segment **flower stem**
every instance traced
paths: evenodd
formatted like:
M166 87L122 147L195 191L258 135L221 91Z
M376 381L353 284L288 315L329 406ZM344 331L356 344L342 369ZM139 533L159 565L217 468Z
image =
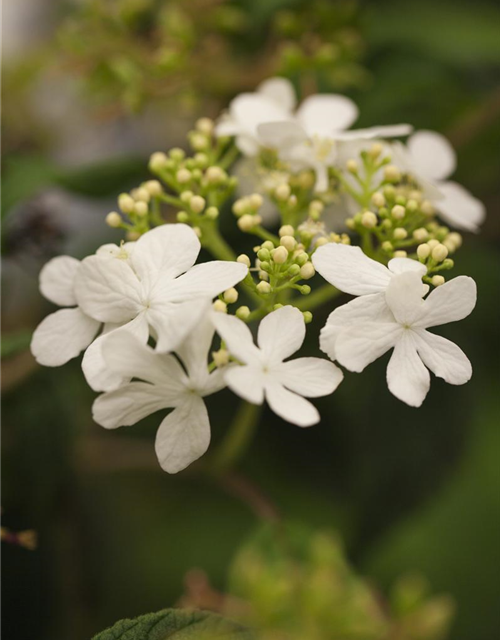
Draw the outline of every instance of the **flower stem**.
M225 471L236 463L248 446L252 435L255 430L261 411L261 406L242 401L238 409L231 425L224 439L212 458L212 468L217 472Z

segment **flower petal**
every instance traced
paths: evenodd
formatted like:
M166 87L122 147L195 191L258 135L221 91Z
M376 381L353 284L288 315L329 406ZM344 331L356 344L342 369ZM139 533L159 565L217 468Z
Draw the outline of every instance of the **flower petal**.
M357 106L348 98L344 96L335 94L312 95L304 100L297 111L297 118L309 135L330 136L333 132L347 129L357 119L359 112Z
M282 384L268 377L265 386L265 396L268 403L273 412L288 422L303 427L310 426L320 421L320 417L319 413L312 403L299 395L287 390Z
M307 142L308 138L307 134L300 124L294 121L270 121L260 124L257 128L258 138L264 146L276 149L280 151L292 148L305 142Z
M191 332L176 350L177 354L182 361L188 373L191 382L195 387L200 389L206 384L208 377L208 356L215 332L215 327L212 321L210 311L209 313L210 304L207 303L204 313L197 325L195 330Z
M224 371L224 378L227 384L232 391L245 400L253 404L262 404L264 400L264 376L261 368L256 366L247 365L235 366L227 367Z
M208 414L203 399L193 394L162 421L156 436L155 447L157 456L162 468L169 473L176 473L182 470L206 452L210 442L210 426Z
M186 337L194 328L200 320L207 304L207 300L201 299L195 299L182 302L169 302L155 301L147 311L147 319L156 334L156 349L161 352L167 352L176 350Z
M178 396L170 396L166 393L164 388L143 382L132 382L117 389L100 395L94 402L92 409L94 421L105 428L110 429L133 425L149 415L159 410L175 406L178 402Z
M415 260L408 258L394 258L389 261L388 266L389 270L394 274L400 274L409 271L414 271L422 277L427 274L427 267L423 264Z
M367 257L360 248L348 245L329 243L318 248L312 256L312 261L316 270L330 283L342 291L354 295L363 295L377 293L385 290L391 278L391 274L387 268L378 262Z
M228 351L238 360L247 364L259 364L260 366L261 361L259 349L254 345L253 338L249 328L245 323L236 317L220 313L212 313L212 319L217 331L226 344Z
M443 337L424 330L414 331L416 347L420 356L427 367L437 376L443 378L446 382L456 385L462 385L469 381L472 375L472 366L466 355L457 345Z
M360 372L369 364L384 354L395 345L404 329L399 324L380 322L365 322L345 329L339 333L335 346L336 355L339 363L351 371Z
M343 378L343 374L341 370L332 363L320 358L312 357L302 357L287 362L283 362L272 369L273 376L283 385L288 389L303 396L312 397L318 397L331 394L338 386Z
M258 332L258 345L261 350L264 361L269 365L279 363L293 354L300 348L304 340L306 331L303 313L295 307L287 305L272 312L268 315L260 322Z
M384 293L377 293L356 298L346 304L339 306L330 314L325 325L320 333L320 347L322 351L328 355L331 360L337 360L335 346L338 335L343 330L353 325L371 321L392 323L395 320L386 303Z
M461 229L474 232L479 232L479 225L485 220L486 212L484 204L463 187L456 182L448 181L439 184L439 188L444 198L435 203L441 217L452 226Z
M427 298L426 298L417 322L418 326L425 328L444 324L461 320L469 315L475 307L477 296L477 289L475 281L471 278L467 276L458 276L433 290Z
M260 94L271 99L284 110L288 112L292 112L296 104L296 94L292 83L288 79L281 77L273 77L264 81L258 86L257 91Z
M77 356L91 343L99 329L101 323L85 315L78 307L70 309L62 309L46 317L38 326L33 335L31 343L31 350L38 363L45 366L60 366Z
M437 132L426 130L420 130L413 134L408 141L407 146L413 161L419 173L429 179L437 181L445 179L455 171L456 165L456 157L454 149L446 138Z
M142 344L146 344L149 336L149 332L147 322L144 314L141 314L130 322L112 329L106 326L103 334L96 339L87 349L82 360L82 369L87 382L94 391L111 391L132 378L135 374L128 374L115 368L110 367L103 354L103 348L107 341L111 336L125 334L124 338L124 342L135 339L139 340Z
M166 282L164 287L158 288L154 298L161 297L167 300L176 302L200 298L208 299L214 297L243 280L248 273L248 269L244 264L226 261L211 261L196 265L186 273L177 278L172 282Z
M264 95L257 93L244 93L236 97L230 104L230 114L233 119L244 126L249 135L257 135L257 127L260 123L285 120L289 117L288 111L284 109L272 99Z
M335 137L338 141L347 142L358 140L368 140L376 138L383 138L404 136L409 134L413 129L411 125L405 124L399 124L395 125L388 125L376 126L368 128L357 129L346 131L341 131L335 134Z
M77 302L74 292L74 283L77 272L80 266L80 261L68 256L59 256L47 262L42 269L39 276L40 290L44 297L54 303L60 306L76 306Z
M417 407L421 405L427 394L430 387L430 376L428 371L420 358L415 345L413 332L405 331L396 344L387 368L387 381L389 389L393 395L410 406Z
M386 290L385 295L386 302L397 321L403 325L412 325L422 314L424 307L424 301L422 297L424 293L423 285L420 274L416 271L408 271L393 276Z
M142 296L141 283L132 269L124 260L112 260L99 256L93 255L84 259L75 279L75 293L79 305L85 313L102 322L113 322L120 323L127 322L135 317L144 307L141 301Z

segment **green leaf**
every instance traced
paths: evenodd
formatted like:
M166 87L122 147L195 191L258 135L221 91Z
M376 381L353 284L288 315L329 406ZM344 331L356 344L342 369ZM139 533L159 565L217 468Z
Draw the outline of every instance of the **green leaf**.
M26 349L27 349L30 343L32 334L28 331L21 331L13 333L7 334L1 337L1 343L0 352L2 358L6 358Z
M166 609L156 613L147 614L134 619L125 619L118 622L112 627L96 635L93 640L241 640L250 640L254 639L253 633L237 624L212 613L207 612L175 609Z

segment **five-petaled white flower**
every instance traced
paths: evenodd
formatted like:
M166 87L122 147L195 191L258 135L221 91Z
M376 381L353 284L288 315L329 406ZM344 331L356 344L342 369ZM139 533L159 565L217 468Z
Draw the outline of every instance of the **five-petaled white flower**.
M395 258L390 260L387 267L365 255L360 247L330 243L317 249L312 258L315 270L331 284L343 292L359 297L344 305L337 307L330 315L320 335L320 347L332 360L336 360L336 342L339 334L347 325L362 322L366 320L390 319L392 316L385 300L385 291L394 276L408 271L416 273L420 279L426 274L427 268L419 262L406 258ZM420 289L421 297L429 291L429 286L421 282Z
M339 143L350 143L361 140L367 140L383 137L394 137L406 135L412 130L407 124L374 127L363 129L345 131L357 118L358 110L355 104L343 95L312 95L302 103L297 112L294 120L270 121L261 124L256 128L262 145L276 149L281 159L289 163L292 170L313 169L316 174L315 191L324 193L328 188L328 169L338 164Z
M476 286L474 280L465 276L459 276L432 291L426 299L422 298L421 276L413 270L393 276L387 287L385 297L389 313L348 323L337 335L335 349L337 361L351 371L360 372L369 364L393 348L393 352L387 368L387 381L389 389L396 397L411 406L417 407L421 405L430 387L429 369L450 384L459 385L466 383L472 375L472 367L466 356L458 346L443 337L427 332L428 328L463 319L470 314L476 304Z
M174 355L160 353L141 343L135 336L124 331L112 333L103 346L102 353L106 366L120 376L137 379L99 396L93 404L93 419L103 427L110 429L134 424L149 415L161 409L174 408L163 420L156 435L155 450L162 468L169 473L178 473L205 453L210 443L210 423L203 397L213 394L225 387L222 371L217 369L209 374L207 359L214 332L209 311L205 307L206 317L176 351L182 365Z
M262 82L254 93L243 93L234 98L229 106L229 112L221 117L215 129L217 136L235 136L236 147L246 156L254 156L258 154L260 147L257 134L257 128L259 124L273 120L286 120L292 117L292 113L296 103L296 99L293 86L286 78L275 77Z
M254 344L251 332L245 323L233 316L221 314L214 314L213 321L218 332L224 341L230 353L244 365L227 368L224 373L225 380L230 389L244 399L253 404L261 404L266 400L273 411L285 420L294 424L305 427L317 423L320 419L317 409L301 396L316 397L327 395L333 392L341 382L343 375L340 369L328 361L313 357L306 357L284 362L301 347L305 337L305 325L302 313L294 307L286 306L272 312L261 321L258 332L258 347Z
M459 184L453 181L446 180L454 171L456 167L456 156L453 148L445 137L436 132L423 130L417 132L410 137L406 147L400 143L395 143L393 150L393 159L400 168L414 177L423 189L425 196L432 202L443 219L451 225L461 229L477 232L485 217L485 208L483 204L463 187Z

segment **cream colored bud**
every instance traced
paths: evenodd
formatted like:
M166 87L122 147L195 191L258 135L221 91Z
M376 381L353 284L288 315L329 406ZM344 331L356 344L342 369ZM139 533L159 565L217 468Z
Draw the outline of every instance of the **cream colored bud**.
M448 235L448 241L454 244L457 249L462 246L462 237L459 233L455 232L453 232Z
M236 311L235 315L242 320L246 320L250 315L250 310L248 306L240 306Z
M292 225L283 225L279 230L279 235L280 237L287 236L294 236L295 231Z
M237 257L236 262L246 265L249 269L251 265L251 262L249 258L246 254L241 254Z
M431 280L432 285L436 287L443 285L445 282L445 278L441 275L434 275Z
M211 118L203 117L196 121L195 127L198 131L206 136L210 136L214 129L214 122Z
M319 200L312 200L309 206L309 211L312 212L317 212L315 213L320 214L324 211L325 206L323 202Z
M194 155L194 160L199 167L204 168L208 165L208 161L209 161L208 157L205 153L201 152L199 152Z
M300 275L302 279L308 279L312 278L315 274L315 269L312 263L313 262L306 262L300 269Z
M378 208L385 206L386 201L382 193L380 192L375 192L372 196L371 200L374 205Z
M185 211L182 210L177 213L176 218L179 223L187 223L189 220L189 214Z
M287 261L288 257L288 250L283 246L278 246L272 253L272 260L277 264L283 264Z
M318 247L323 246L329 242L328 238L324 237L320 237L315 241L316 247Z
M166 167L168 162L168 158L166 154L162 152L155 152L150 156L149 163L149 168L154 172L158 172L162 170Z
M185 157L185 155L186 155L184 150L178 147L173 147L169 152L170 158L178 162L182 161Z
M391 215L396 219L400 220L404 218L406 212L405 207L404 207L400 205L396 205L392 208L391 212Z
M432 257L435 261L440 262L441 262L447 257L449 252L447 247L446 246L442 244L438 244L432 251Z
M223 296L224 300L227 304L231 304L235 303L238 299L238 291L233 287L224 292Z
M374 228L377 224L377 217L373 212L369 211L366 211L362 214L361 219L361 224L366 228L370 228L368 229Z
M214 364L218 368L225 366L229 363L229 352L225 349L219 349L221 350L212 352L212 356Z
M417 210L418 208L418 202L414 199L409 199L406 204L406 208L411 212L413 212Z
M394 165L387 165L384 169L384 178L388 181L392 182L396 182L400 181L401 177L401 173L399 169Z
M245 214L245 213L248 209L248 204L246 200L242 198L235 201L232 208L233 213L237 216L241 216Z
M200 238L202 237L202 232L200 227L196 226L192 228L197 237Z
M353 218L347 218L345 221L345 225L350 229L354 229L355 227L355 222Z
M256 193L249 195L249 203L251 208L255 210L259 209L263 204L263 199L261 195L257 193Z
M190 200L193 196L194 195L192 191L188 190L181 192L180 196L179 196L181 201L186 204L189 203Z
M393 236L395 240L403 240L407 237L408 233L405 228L396 228L393 233Z
M163 189L161 183L157 180L149 180L143 185L150 195L151 196L156 196L160 195L163 191Z
M274 244L270 240L266 240L268 241L263 242L261 246L262 249L267 249L268 251L272 251L270 250L274 249Z
M205 207L206 202L204 198L198 195L195 195L190 199L189 204L190 207L193 212L198 214L202 212Z
M139 232L131 230L128 230L126 234L126 239L129 241L134 241L138 240L141 236L141 234Z
M257 291L261 294L268 294L272 291L271 285L267 282L263 280L257 285Z
M417 248L417 255L419 259L424 260L425 260L430 256L431 252L431 247L426 243L422 244L420 244Z
M116 228L120 227L122 223L122 219L119 213L115 212L111 212L109 213L108 213L105 219L106 223L109 227Z
M213 310L217 312L226 313L227 313L227 306L225 302L219 299L218 299L214 301L213 306Z
M286 248L290 252L294 250L297 244L297 242L293 236L289 235L284 235L286 236L282 236L280 240L280 244Z
M381 246L382 246L383 251L389 253L393 251L393 247L392 243L388 241L384 241Z
M189 140L191 147L196 151L202 151L206 149L209 145L209 140L206 135L201 133L195 132L190 135Z
M134 209L135 212L138 216L143 217L147 215L148 213L148 205L143 201L138 201L140 202L136 202Z
M141 201L147 203L151 200L151 195L149 191L144 187L139 187L133 191L133 196L136 201Z
M427 242L427 243L431 249L431 250L438 246L441 243L436 239L432 239Z
M244 232L248 232L252 230L258 223L256 221L257 216L255 216L248 214L246 214L239 218L237 223L240 230Z
M227 176L226 172L221 168L217 166L210 166L206 171L205 175L208 182L212 184L217 184L225 180Z
M298 201L296 196L297 195L293 194L289 197L288 202L288 206L290 207L294 207L296 206Z
M424 200L421 205L420 208L423 214L426 215L430 216L434 214L434 208L431 202L427 200Z
M383 148L382 144L378 143L373 143L369 151L369 155L374 159L377 159L381 154L383 150Z
M206 217L212 220L213 220L217 219L219 215L219 211L216 207L212 206L208 207L205 213Z
M407 252L403 250L398 250L393 253L395 258L406 258L407 256Z
M291 194L291 191L290 186L286 183L280 185L275 189L274 194L277 199L283 201L288 200Z
M188 169L184 168L177 170L176 177L177 181L181 184L184 184L190 182L192 178L192 174L191 173Z
M358 165L357 161L353 159L349 159L346 164L347 170L351 173L355 174L358 170Z
M135 204L135 200L127 193L122 193L118 198L118 205L121 211L127 214L132 212L134 208Z
M414 239L418 242L425 242L429 235L428 230L422 227L415 230L412 235Z

